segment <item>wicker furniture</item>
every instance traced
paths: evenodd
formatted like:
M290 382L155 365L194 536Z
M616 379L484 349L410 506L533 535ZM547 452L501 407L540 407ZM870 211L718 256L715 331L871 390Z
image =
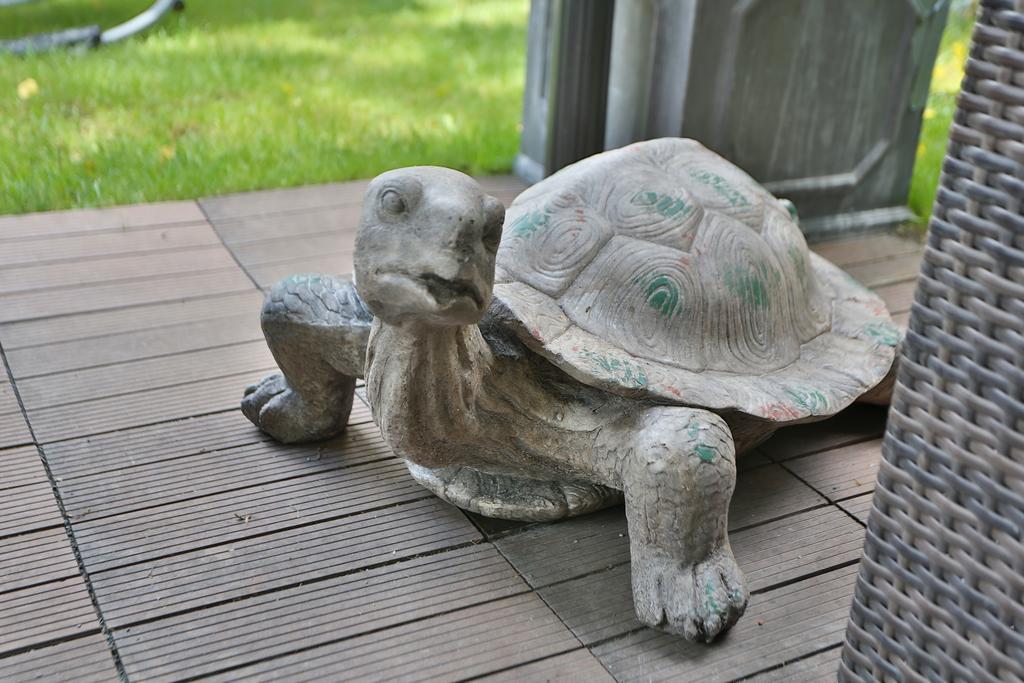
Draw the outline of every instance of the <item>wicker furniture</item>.
M902 356L858 583L840 667L840 680L949 681L1024 680L1024 230L1024 0L982 0L975 32Z

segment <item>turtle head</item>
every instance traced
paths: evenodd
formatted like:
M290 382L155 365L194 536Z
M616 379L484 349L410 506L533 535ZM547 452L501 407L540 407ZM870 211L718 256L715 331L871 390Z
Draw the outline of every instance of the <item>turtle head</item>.
M389 171L375 178L366 191L356 242L354 259L356 288L374 315L391 324L418 322L439 325L463 325L479 322L489 305L494 278L495 262L504 216L504 208L500 201L486 194L472 178L451 169L436 167L413 167Z

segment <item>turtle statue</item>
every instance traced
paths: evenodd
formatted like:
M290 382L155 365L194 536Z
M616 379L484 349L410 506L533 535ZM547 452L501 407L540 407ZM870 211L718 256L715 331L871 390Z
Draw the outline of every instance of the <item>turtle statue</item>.
M284 443L325 439L345 429L357 378L365 378L367 400L385 440L422 485L453 505L484 515L517 520L556 520L625 502L632 561L632 584L636 613L644 624L707 642L738 620L749 596L727 536L727 514L736 479L735 455L760 443L781 426L827 418L859 399L886 403L899 333L881 300L808 248L788 208L733 165L690 139L659 139L605 152L573 164L525 191L508 209L460 172L431 166L400 169L379 175L367 188L355 248L355 283L328 276L292 276L270 291L261 316L266 339L282 372L246 389L242 410L258 426Z

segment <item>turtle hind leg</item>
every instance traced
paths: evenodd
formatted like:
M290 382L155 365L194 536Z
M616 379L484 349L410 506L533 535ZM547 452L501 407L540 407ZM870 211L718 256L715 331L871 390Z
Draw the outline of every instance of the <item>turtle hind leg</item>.
M517 474L482 470L471 467L454 467L428 468L406 461L410 473L417 482L444 500L458 507L488 517L531 522L552 521L592 512L622 503L623 493L615 489L583 481L563 481L536 479Z

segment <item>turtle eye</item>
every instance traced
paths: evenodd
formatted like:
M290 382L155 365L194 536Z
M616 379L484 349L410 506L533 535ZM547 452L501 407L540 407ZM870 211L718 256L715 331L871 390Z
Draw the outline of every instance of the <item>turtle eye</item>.
M404 213L407 207L403 198L399 192L393 189L385 189L380 196L380 204L383 209L390 214L397 215Z

